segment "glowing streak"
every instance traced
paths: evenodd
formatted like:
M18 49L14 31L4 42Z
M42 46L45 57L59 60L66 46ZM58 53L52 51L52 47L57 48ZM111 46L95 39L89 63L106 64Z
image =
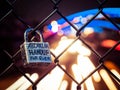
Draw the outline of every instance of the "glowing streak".
M49 90L57 90L59 88L60 84L62 81L64 74L64 72L58 67L56 67L51 73L51 80L49 80L54 82L55 83L51 85L51 89ZM64 65L63 67L65 68ZM53 86L52 87L52 85L53 85Z
M68 50L68 52L75 53L76 52L82 55L89 56L91 55L91 51L87 48L84 46L83 45L81 41L79 40L77 40ZM57 53L58 56L61 51L62 53L63 48L64 50L69 44L70 46L70 42L71 43L75 40L73 39L68 39L68 38L64 36L65 37L62 37L59 43L59 44L55 50L55 55Z
M78 60L77 58L78 66L79 70L81 74L83 77L84 78L92 71L95 69L94 65L93 64L88 57L80 55L78 55ZM89 79L85 81L86 85L88 89L88 90L91 89L89 90L94 90L93 82L92 81L91 76Z
M77 90L76 87L77 89L77 84L73 81L72 80L71 90ZM81 90L84 90L83 84Z
M78 82L82 81L82 77L77 64L73 64L72 66L72 70L74 74L75 78ZM74 82L72 82L71 90L76 90L77 84ZM84 88L82 84L81 86L81 90L84 90Z
M79 46L81 45L77 46L78 48L77 47L77 52L81 55L86 56L90 56L91 55L91 51L87 48L84 46Z
M106 71L102 69L101 71L100 69L100 74L108 88L110 89L108 90L118 90L115 85Z
M68 83L65 79L64 82L63 80L61 86L59 90L67 90Z
M91 51L89 49L82 45L82 42L78 40L78 41L75 42L68 50L68 52L75 53L73 52L77 52L79 53L77 61L78 61L78 63L77 68L74 64L72 67L72 69L74 73L76 80L81 81L82 79L83 78L79 76L83 75L81 76L86 77L89 73L95 69L95 67L91 61L88 57L91 55ZM69 39L66 37L62 37L57 47L54 51L55 54L59 55L59 53L69 45L73 40L74 39ZM87 87L87 88L91 88L91 90L95 90L94 89L93 83L91 78L89 79L85 82ZM101 79L98 73L99 72L95 72L93 75L93 79L97 82L99 82ZM72 86L73 85L71 88L73 90L77 87L76 86L73 82ZM76 68L78 69L75 69ZM89 84L90 83L92 84Z
M101 80L101 78L97 70L93 75L93 80L94 78L95 82L100 82Z
M68 38L64 36L65 37L62 37L57 47L54 51L56 52L53 52L57 55L58 55L67 47L75 40L73 39L68 39ZM78 40L68 49L68 52L74 53L78 51L80 47L78 47L82 45L82 42Z
M79 50L82 48L79 46L82 46L82 42L78 40L67 50L72 53L79 52ZM71 38L71 43L73 41Z
M75 77L78 82L82 81L81 73L79 71L78 65L77 64L73 64L72 67L73 72Z
M31 85L31 83L27 80L21 87L16 90L27 90ZM35 73L31 75L30 79L34 82L38 79L38 75L39 74Z
M58 45L54 51L53 49L54 54L57 56L58 55L67 47L75 40L73 39L68 39L68 38L64 36L65 37L62 37ZM77 41L67 50L72 53L79 51L78 50L78 48L81 48L78 46L82 44L81 41Z
M19 87L28 80L23 76L21 77L14 83L9 87L5 90L15 90ZM29 77L30 77L30 74L25 74Z
M49 90L47 89L51 86L50 81L51 83L50 78L50 74L46 75L37 85L37 89L38 88L41 90ZM53 82L52 81L52 83L53 83Z
M87 90L95 90L92 80L91 76L90 78L88 78L85 82L86 84Z
M85 56L79 55L78 56L78 60L77 58L78 65L80 69L83 76L87 76L89 73L95 69L95 67L89 58ZM101 79L97 71L92 75L94 80L97 82L99 82Z
M65 37L60 38L62 39L60 40L58 45L54 51L54 53L56 56L60 54L69 44L71 41L66 38L68 37L63 36ZM67 42L67 40L68 40L68 41Z
M116 70L112 69L111 72L120 79L120 75Z
M61 82L62 82L63 76L64 76L64 72L58 67L55 67L51 72L51 73L47 75L44 79L40 80L42 81L38 83L37 87L41 90L58 90ZM65 68L64 65L63 67ZM51 82L52 82L52 83L51 84Z
M92 63L89 58L81 55L78 55L77 60L78 65L81 72L84 77L87 76L87 74L89 74L94 68L92 64ZM86 76L84 76L84 75L85 75Z

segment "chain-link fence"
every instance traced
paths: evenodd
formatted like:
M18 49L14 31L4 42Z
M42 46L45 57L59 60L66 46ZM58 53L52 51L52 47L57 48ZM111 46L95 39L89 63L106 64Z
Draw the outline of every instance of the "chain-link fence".
M103 0L104 1L96 0L95 0L97 8L95 11L93 10L94 15L92 15L89 19L85 19L80 27L76 27L76 23L72 23L73 17L71 21L69 17L68 19L59 8L63 5L64 5L63 0L49 0L50 5L53 9L45 18L41 20L42 21L36 24L30 34L32 36L34 36L36 31L39 30L41 34L42 33L44 41L48 41L50 45L52 63L48 64L42 63L44 64L37 67L39 68L27 67L20 67L18 66L22 64L18 62L17 61L18 58L21 61L21 47L18 51L18 49L13 47L12 49L16 49L14 54L13 55L6 50L1 49L2 51L1 56L2 54L5 58L10 58L7 62L6 68L5 66L1 64L3 68L2 72L0 74L1 79L1 83L2 83L4 76L8 72L12 72L9 70L15 70L15 72L20 73L23 77L24 83L24 85L22 80L21 84L17 84L18 80L15 80L16 84L11 83L11 86L5 88L5 89L10 90L18 89L19 90L23 90L24 86L26 89L39 90L72 90L99 90L104 89L109 90L119 90L120 88L119 84L120 86L119 64L119 47L120 43L119 36L119 32L120 28L118 23L116 19L111 18L104 10L106 3L108 3L107 5L113 1ZM2 25L7 22L11 22L10 21L6 21L11 14L13 18L16 18L16 21L20 21L19 23L23 24L25 28L31 28L31 25L25 22L26 21L22 18L20 16L15 9L14 5L15 1L10 0L12 1L1 1L1 11L0 24ZM108 31L100 34L102 35L98 38L99 35L94 33L94 34L90 34L90 36L84 36L86 35L84 31L95 19L99 20L100 15L104 21L106 20L116 28L116 31L110 30L106 30ZM51 24L47 24L49 20L54 19L54 15L56 15L62 18L63 22L67 22L62 26L64 27L64 25L71 27L74 33L71 34L69 33L65 36L62 31L59 30L59 35L55 37L56 33L52 33L52 31L46 30L44 29ZM109 45L112 46L107 49L103 48L105 52L101 54L101 48L99 48L101 44L99 38L103 38L106 35L113 37L112 36L113 33L115 33L117 40L115 44L113 46L110 42ZM114 65L107 60L107 59L111 59L110 57L114 56L116 55L115 59L118 59L116 65ZM45 35L45 34L49 33L54 36L48 36L46 40ZM116 69L110 67L117 66L119 67ZM22 43L18 43L20 44L16 46L19 47L23 44ZM29 72L33 75L26 74L26 72ZM4 5L4 8L6 4L6 9L2 8ZM116 73L111 70L113 69L117 72ZM1 29L5 27L6 26L1 26ZM14 32L10 32L11 36ZM6 44L11 48L8 43ZM93 27L97 25L93 24ZM89 33L89 30L85 32ZM53 28L54 26L56 24L53 24ZM23 29L22 27L18 29ZM26 32L24 31L26 30L22 31L20 32ZM58 39L59 37L59 43L57 39ZM35 74L36 72L40 74ZM75 2L73 1L68 1L71 2ZM67 28L66 31L63 32L67 32ZM92 36L95 34L96 36ZM4 60L4 58L0 60ZM55 20L54 23L56 23ZM11 29L14 30L14 28ZM113 11L108 11L111 12ZM94 78L96 77L97 79ZM7 80L6 83L8 82Z

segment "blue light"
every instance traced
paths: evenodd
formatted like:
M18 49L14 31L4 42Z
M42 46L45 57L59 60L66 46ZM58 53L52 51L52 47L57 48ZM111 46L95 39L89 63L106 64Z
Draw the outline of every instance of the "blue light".
M95 15L98 11L98 9L91 9L93 10L89 10L81 12L76 13L66 17L70 22L73 18L78 17L80 16L85 17L89 15ZM104 13L109 15L110 17L115 18L117 17L118 19L120 16L120 8L104 8L103 11ZM62 24L66 22L64 19L59 19L58 22L58 24Z
M96 30L98 29L95 29L95 32L102 32L102 28L107 28L115 30L117 30L117 29L111 22L104 20L96 20L98 19L102 17L103 16L99 17L101 16L99 14L97 18L96 16L96 19L91 22L88 26L89 27L96 28L96 27L100 29ZM66 17L69 21L71 21L76 17L83 17L84 18L88 16L89 15L95 16L94 15L100 10L96 9L91 9L93 10L88 10L80 12L70 15ZM120 8L104 8L103 11L106 15L109 15L109 17L114 18L120 18ZM57 19L57 23L62 26L62 23L63 25L66 21L62 18L58 20ZM62 28L62 29L65 33L65 30L68 32L69 29L70 31L70 26L69 25ZM75 23L73 24L80 25L82 24L83 26L82 22L77 22L79 23ZM51 31L51 25L48 25L48 27ZM66 29L68 28L68 30ZM101 31L98 31L99 30Z

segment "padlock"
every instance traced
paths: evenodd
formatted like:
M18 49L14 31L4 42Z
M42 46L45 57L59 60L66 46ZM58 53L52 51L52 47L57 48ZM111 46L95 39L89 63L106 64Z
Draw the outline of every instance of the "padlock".
M47 63L47 65L51 63L52 62L51 60L51 56L49 47L49 43L47 42L43 42L43 39L41 33L37 30L36 29L35 33L38 34L39 38L40 41L38 42L32 41L34 40L30 41L27 39L29 39L28 37L29 33L33 30L32 28L28 28L28 30L27 28L24 34L24 42L22 46L21 44L21 52L22 58L24 62L24 66L28 66L32 67L30 66L36 67L42 65L46 65ZM32 39L36 37L34 36L33 36Z

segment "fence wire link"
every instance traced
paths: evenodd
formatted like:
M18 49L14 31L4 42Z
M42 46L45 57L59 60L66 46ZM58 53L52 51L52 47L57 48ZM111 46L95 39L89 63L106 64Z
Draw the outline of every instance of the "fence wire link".
M43 75L41 76L43 77L38 78L37 81L33 82L25 73L24 71L17 66L14 62L16 60L16 56L20 54L21 50L19 49L13 56L11 55L5 50L4 51L11 59L12 63L1 73L0 72L0 76L4 75L11 67L15 68L17 71L18 72L22 74L32 85L32 89L35 90L40 90L38 89L37 88L37 84L47 75L57 66L74 82L77 84L76 90L81 90L81 85L90 77L96 72L100 70L102 68L104 68L113 78L120 86L120 78L119 78L107 68L107 65L106 67L104 63L105 61L105 57L106 57L120 44L120 40L111 48L103 55L101 55L92 47L88 44L86 42L82 37L81 34L84 28L90 23L100 14L101 14L111 23L117 28L118 28L118 33L120 29L120 28L116 23L116 22L106 15L103 11L104 7L102 6L105 5L108 0L105 0L101 2L100 0L96 0L96 1L99 5L98 8L98 12L86 23L79 29L74 26L74 24L69 21L62 13L59 9L59 4L63 1L61 0L49 0L52 2L54 6L53 7L53 11L47 16L39 23L34 27L32 32L34 33L37 30L42 27L43 27L43 26L48 20L49 19L56 13L68 23L76 32L76 38L57 56L51 51L51 54L54 58L53 66L51 66L51 68L47 70L47 72ZM85 77L84 77L82 81L78 82L74 77L74 76L70 74L67 70L63 68L61 64L59 62L61 61L60 58L76 41L80 41L79 40L94 54L98 57L98 59L99 65L90 73ZM12 4L7 0L7 1L5 2L9 4L11 8L0 20L1 23L8 15L12 13L16 19L17 19L21 22L28 28L32 27L29 25L18 15L17 14L14 10L14 8Z

